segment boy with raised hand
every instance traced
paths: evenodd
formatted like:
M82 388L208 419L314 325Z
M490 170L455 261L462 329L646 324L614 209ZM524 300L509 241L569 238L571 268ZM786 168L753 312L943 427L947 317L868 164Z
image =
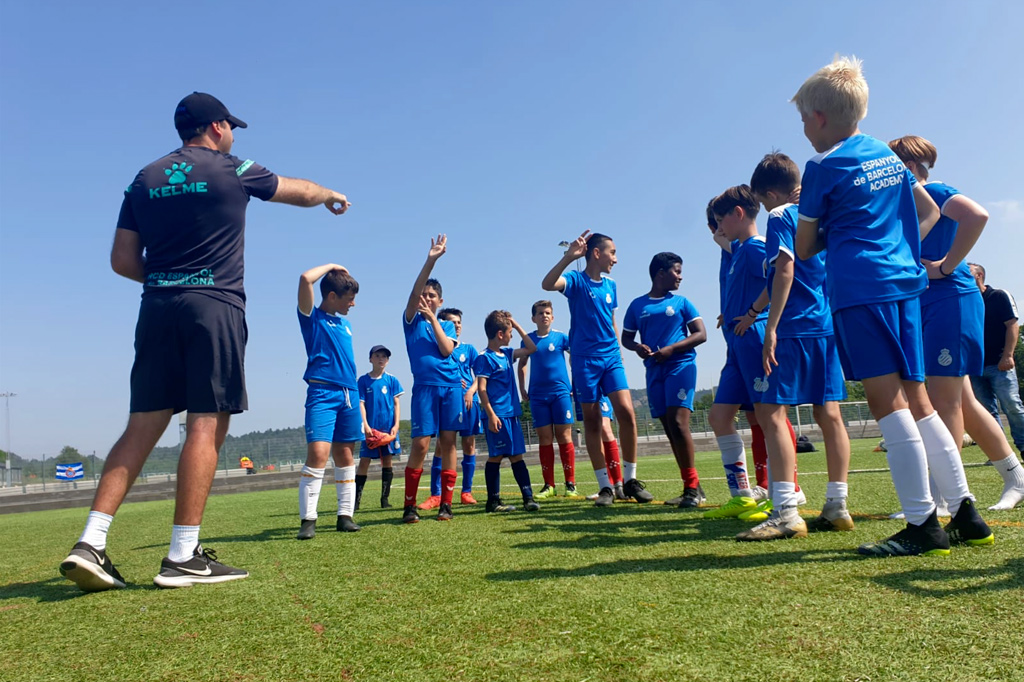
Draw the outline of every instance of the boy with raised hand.
M652 417L660 420L671 445L684 485L680 508L697 508L706 500L695 466L695 450L689 426L697 377L695 347L708 339L703 321L695 307L687 298L670 293L678 290L681 280L682 259L676 253L660 252L653 257L649 267L652 284L649 293L632 300L623 319L622 346L636 353L645 362L648 400ZM640 332L640 344L636 340L636 333Z
M820 253L808 260L795 261L794 244L798 215L796 206L788 198L800 193L800 170L785 154L774 152L765 156L754 170L749 186L768 212L765 261L771 310L765 327L762 360L767 386L754 410L766 433L773 480L772 498L775 515L754 528L737 535L737 541L759 541L806 536L808 527L798 513L796 488L791 473L796 465L796 453L785 425L787 405L813 404L813 415L824 436L828 474L825 509L810 525L813 530L853 530L853 521L846 507L850 444L838 403L847 396L832 328L831 313L825 295L825 255Z
M401 447L399 439L400 413L399 396L405 392L398 378L384 371L391 357L391 351L383 345L375 345L370 350L369 357L372 367L370 372L360 377L358 383L364 434L368 435L374 430L388 433L393 439L389 444L375 448L369 448L366 440L362 442L356 478L356 496L355 509L359 509L362 494L371 462L376 459L381 460L381 508L391 508L389 497L393 478L392 455L400 453Z
M479 354L474 347L461 341L462 321L462 311L454 308L443 308L436 314L440 320L450 322L455 326L457 338L459 342L458 349L453 355L460 378L460 387L463 392L462 404L463 414L460 418L459 436L461 436L463 453L462 465L463 479L461 495L461 503L470 505L477 504L472 495L472 487L475 471L475 436L484 433L481 413L471 365ZM430 474L430 496L416 507L421 510L429 510L439 507L441 500L441 479L442 461L438 445L433 456Z
M599 403L601 394L608 397L620 426L624 464L624 493L640 502L650 502L654 497L636 477L637 453L636 420L621 357L614 314L617 303L616 283L607 275L617 261L615 244L610 237L587 230L572 243L564 255L542 280L543 290L562 292L569 301L571 316L570 340L572 372L578 396L582 405L587 449L598 481L599 491L595 506L612 506L614 494L602 451L602 422ZM586 256L586 266L583 272L573 271L562 274L569 265L581 256Z
M299 490L300 540L312 539L315 535L318 502L328 457L333 455L338 503L337 530L347 532L359 531L360 527L353 522L355 488L354 443L363 440L363 426L359 402L351 326L345 317L353 306L360 286L342 265L326 264L306 271L300 278L298 290L298 317L308 359L303 378L308 384L305 408L305 429L307 441L307 460L301 472ZM319 279L322 300L320 306L314 308L314 285Z
M826 258L827 288L839 354L846 378L862 381L867 401L885 439L891 475L907 521L906 528L884 540L860 546L859 553L873 556L948 555L950 543L991 544L992 533L975 508L955 441L931 405L924 384L920 298L927 285L927 274L920 262L920 240L932 229L941 214L937 206L895 153L883 142L861 133L857 125L867 112L868 88L857 58L838 57L809 78L792 98L803 118L804 134L819 154L806 163L799 202L796 255L805 260L828 247ZM939 525L928 483L929 470L954 517L945 530Z
M535 501L526 464L523 460L525 445L519 418L522 413L515 382L514 361L526 357L535 352L537 347L508 311L496 310L487 315L484 326L488 341L487 349L475 361L473 366L481 404L488 420L486 436L488 447L488 458L485 469L487 495L486 512L501 512L514 511L514 507L504 505L500 497L500 466L503 458L508 456L516 482L520 488L526 511L536 511L540 507ZM513 329L521 336L523 347L516 349L510 347Z
M412 450L405 471L404 523L417 523L420 518L416 509L416 498L424 460L429 450L431 438L437 436L442 457L441 498L437 520L446 522L452 518L451 502L456 481L456 436L462 415L462 393L458 371L452 358L457 342L454 324L437 319L436 312L443 302L441 284L430 276L436 261L446 252L447 236L440 235L432 241L426 260L412 288L403 317L403 329L414 382L412 397Z
M531 311L536 330L527 334L538 349L532 356L520 357L517 368L522 401L529 401L534 428L538 437L540 459L544 484L535 497L542 499L556 495L554 464L554 443L557 442L564 475L566 497L578 497L575 481L575 449L571 437L571 428L575 421L570 383L565 356L569 349L568 335L551 328L554 320L552 301L541 300L534 303ZM528 361L530 365L529 389L527 391L526 370Z

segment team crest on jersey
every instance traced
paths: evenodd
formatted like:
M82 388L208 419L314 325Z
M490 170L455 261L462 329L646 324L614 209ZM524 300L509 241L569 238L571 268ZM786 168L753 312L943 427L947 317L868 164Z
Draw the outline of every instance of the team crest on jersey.
M459 355L459 362L463 364L466 360L466 356L464 353Z
M767 391L769 387L769 383L767 378L760 378L755 378L754 382L753 387L756 392L763 392Z
M381 391L383 395L387 395L388 391L388 388L385 386L383 386L381 390Z
M939 364L944 367L948 367L953 363L953 359L948 348L943 348L940 353L937 360Z
M673 307L674 306L667 306L665 312L666 316L670 316L670 317L675 315L675 311Z
M608 411L609 409L609 404L607 403L602 402L601 405L601 409L604 411Z
M612 297L610 293L607 293L605 298L606 302L606 303L611 304L612 302Z
M681 401L686 401L688 393L686 389L685 388L681 388L677 394L677 398Z
M555 346L553 343L549 343L548 350L552 352L556 351L555 350Z

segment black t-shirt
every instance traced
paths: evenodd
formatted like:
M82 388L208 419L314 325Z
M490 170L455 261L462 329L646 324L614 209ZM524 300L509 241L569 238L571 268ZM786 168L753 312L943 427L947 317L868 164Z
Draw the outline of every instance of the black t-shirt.
M199 291L244 309L244 242L245 212L250 196L268 201L277 191L278 177L258 164L203 147L182 147L143 168L125 192L117 227L139 232L146 256L144 296L168 292Z
M984 365L998 365L1005 345L1006 331L1006 322L1018 319L1015 302L1011 295L1005 291L986 286L983 296L985 308L984 337Z

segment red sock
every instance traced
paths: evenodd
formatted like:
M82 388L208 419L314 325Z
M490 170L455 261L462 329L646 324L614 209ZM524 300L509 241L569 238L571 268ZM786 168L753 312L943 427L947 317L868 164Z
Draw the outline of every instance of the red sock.
M405 468L405 495L404 506L410 506L416 504L417 495L420 478L423 472L423 468L415 469Z
M610 482L615 485L623 482L623 477L621 469L619 449L617 440L612 440L603 442L605 460L608 471Z
M452 503L453 495L457 477L457 473L455 469L444 469L441 473L441 504L446 504L450 505Z
M699 479L696 468L684 468L680 469L681 476L685 488L696 488L699 484Z
M786 421L794 448L794 454L796 451L797 437L795 431L791 422L787 417L787 421ZM794 469L793 479L795 484L795 491L799 492L801 490L799 485L797 482L797 467L795 464Z
M756 484L763 488L768 489L768 457L763 430L759 425L751 425L752 441L752 448L756 479Z
M559 454L562 465L566 483L575 485L575 450L573 442L559 444Z
M544 483L547 486L555 486L554 469L553 471L555 454L553 445L539 445L539 455Z

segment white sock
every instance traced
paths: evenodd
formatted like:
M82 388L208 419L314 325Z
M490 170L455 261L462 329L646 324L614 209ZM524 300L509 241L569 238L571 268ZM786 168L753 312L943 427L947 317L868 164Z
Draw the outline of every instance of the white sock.
M750 497L752 494L747 473L744 445L741 437L737 434L730 434L717 437L717 443L721 452L721 458L730 492L733 497L740 495Z
M970 492L959 451L956 443L936 411L932 414L918 421L917 425L925 449L929 471L948 506L950 514L955 516L963 499L967 498L974 499Z
M836 482L830 481L827 483L826 494L826 502L831 501L841 501L845 502L848 496L848 484L845 482Z
M98 550L104 550L106 545L106 538L113 516L103 513L95 511L90 511L85 527L81 536L78 542L84 542L89 544Z
M191 558L194 554L195 550L199 543L199 536L200 526L193 526L173 525L171 543L167 558L173 562L184 562Z
M922 439L909 409L901 409L893 412L877 421L887 448L887 459L898 498L907 522L916 525L922 524L931 514L935 508L928 485L928 464Z
M1015 508L1024 498L1024 470L1014 454L1012 454L1002 460L994 461L993 465L1003 478L1004 482L1004 487L999 501L988 509L993 510L1007 510Z
M318 518L317 510L319 497L321 492L325 468L312 468L307 465L302 468L299 486L299 508L300 520L314 520Z
M351 517L354 511L355 489L355 466L335 467L335 479L338 502L338 515Z
M624 479L626 481L634 480L636 477L637 462L631 462L623 461L622 463Z
M595 474L598 483L599 489L612 488L608 473L607 468L603 468L595 470Z
M784 520L791 520L798 515L798 496L796 492L796 484L792 482L779 481L773 483L772 494L772 499L773 507Z

